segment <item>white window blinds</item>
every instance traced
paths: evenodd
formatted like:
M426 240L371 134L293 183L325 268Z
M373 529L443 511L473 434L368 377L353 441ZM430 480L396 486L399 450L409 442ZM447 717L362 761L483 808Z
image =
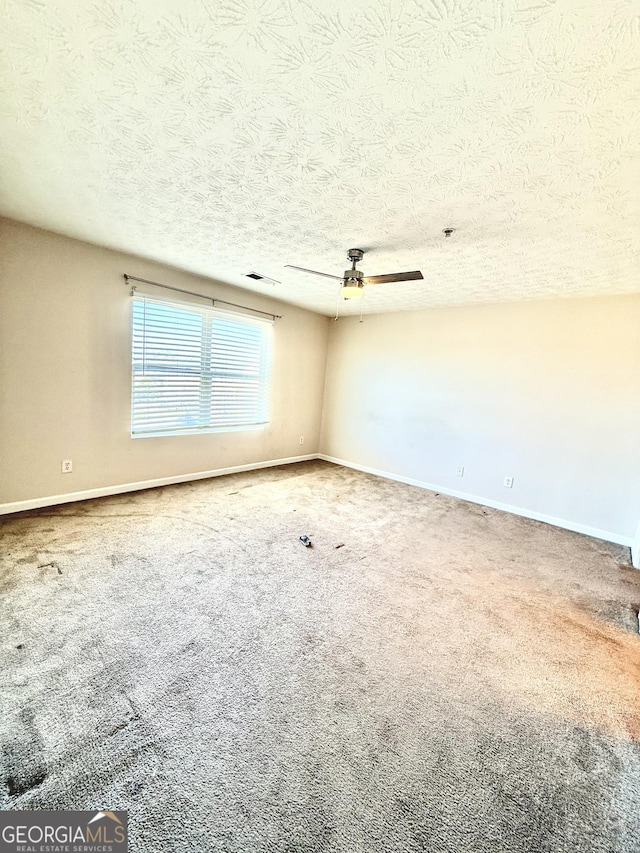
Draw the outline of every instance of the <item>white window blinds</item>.
M271 323L253 317L231 316L215 309L184 303L165 301L138 295L133 298L132 391L132 435L197 432L265 424L267 418Z

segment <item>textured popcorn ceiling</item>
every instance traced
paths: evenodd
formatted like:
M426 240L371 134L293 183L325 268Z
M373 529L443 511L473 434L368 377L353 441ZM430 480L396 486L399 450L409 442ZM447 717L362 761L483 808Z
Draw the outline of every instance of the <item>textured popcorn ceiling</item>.
M1 46L0 154L2 214L59 232L159 260L327 313L335 312L337 283L283 268L288 263L341 275L349 246L367 250L361 267L368 275L421 268L426 280L369 287L364 305L367 312L417 308L441 304L640 291L640 214L637 177L640 130L640 12L632 0L404 0L285 2L281 0L157 0L81 2L74 0L2 0L6 18ZM252 269L282 281L275 287L241 277ZM450 224L458 230L447 242L440 230ZM355 312L360 306L347 301L340 311Z

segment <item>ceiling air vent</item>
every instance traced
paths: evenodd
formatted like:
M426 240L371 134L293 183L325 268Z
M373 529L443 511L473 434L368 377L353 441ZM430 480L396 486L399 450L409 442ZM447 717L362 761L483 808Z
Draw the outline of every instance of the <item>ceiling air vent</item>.
M280 282L267 276L266 276L254 271L251 271L243 275L247 277L257 281L263 281L272 285L279 284Z

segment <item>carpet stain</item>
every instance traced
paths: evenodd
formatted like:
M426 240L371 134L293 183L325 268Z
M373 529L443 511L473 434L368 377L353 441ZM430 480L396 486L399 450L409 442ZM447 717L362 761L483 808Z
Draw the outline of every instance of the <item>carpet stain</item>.
M47 777L47 770L44 754L44 744L35 724L33 710L27 707L22 709L13 727L11 739L4 742L2 747L3 769L5 776L5 783L9 796L17 797L41 785Z

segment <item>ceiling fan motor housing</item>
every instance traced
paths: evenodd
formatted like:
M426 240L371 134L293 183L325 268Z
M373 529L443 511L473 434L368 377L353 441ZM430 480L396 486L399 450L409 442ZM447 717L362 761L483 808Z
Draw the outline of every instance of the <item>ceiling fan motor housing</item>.
M343 292L345 292L344 288L356 288L360 289L364 287L363 279L364 275L362 271L356 269L356 263L362 260L364 253L361 249L354 248L348 250L347 257L352 263L352 268L344 271L343 288Z

